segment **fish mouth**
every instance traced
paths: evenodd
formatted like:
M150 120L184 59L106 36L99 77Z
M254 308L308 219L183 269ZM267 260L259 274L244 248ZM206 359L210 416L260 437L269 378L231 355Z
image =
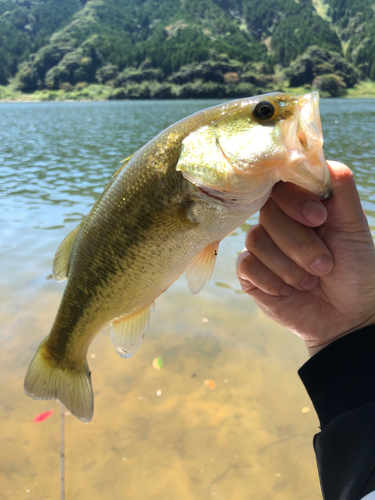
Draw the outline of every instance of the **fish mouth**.
M331 181L331 179L329 179L329 180L325 187L326 187L326 192L320 195L319 198L324 201L325 200L329 199L332 195L333 193L333 189Z
M316 170L316 164L305 161L298 166L298 171L300 179L300 182L293 182L298 185L317 195L319 199L324 201L328 199L332 196L333 190L328 167L325 157L322 163L324 174L324 179L317 178L312 171ZM328 179L326 178L328 175Z
M332 194L332 188L329 170L323 151L323 139L320 115L319 110L319 96L318 92L310 92L312 93L296 97L296 105L293 120L285 120L279 124L280 131L283 137L288 158L287 162L290 167L280 170L280 179L286 182L291 182L315 194L322 200L328 199Z

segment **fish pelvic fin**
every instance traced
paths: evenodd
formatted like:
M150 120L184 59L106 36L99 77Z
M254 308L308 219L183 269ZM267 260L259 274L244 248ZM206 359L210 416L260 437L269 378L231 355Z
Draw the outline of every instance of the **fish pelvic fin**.
M208 246L194 258L189 263L185 271L185 275L190 291L194 294L199 293L211 276L215 265L219 246L219 242L215 242Z
M122 318L122 317L116 319L112 321L111 339L116 348L116 352L122 357L129 358L137 351L144 338L146 328L148 327L150 321L151 313L154 308L154 302L152 304L137 312L127 317Z
M39 400L46 400L55 399L63 403L70 412L80 420L86 423L91 421L93 414L93 394L90 376L90 372L86 360L80 366L72 367L68 367L61 364L50 355L46 348L46 343L47 339L44 339L40 345L29 367L25 377L24 384L25 393L34 399Z
M83 220L77 227L66 236L58 248L55 255L53 262L53 277L58 281L63 281L68 278L69 264L70 258L73 245L77 235L81 228L83 223Z

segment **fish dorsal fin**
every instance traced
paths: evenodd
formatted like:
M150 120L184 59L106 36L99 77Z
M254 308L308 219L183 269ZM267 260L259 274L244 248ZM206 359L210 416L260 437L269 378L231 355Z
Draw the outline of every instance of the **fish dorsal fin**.
M112 321L111 339L116 348L116 352L122 357L129 358L134 355L143 340L145 333L144 333L149 324L151 313L154 309L154 302L152 304L137 312L130 316L124 318L120 317Z
M113 174L112 178L116 177L121 171L128 163L132 157L134 155L132 154L121 162L122 164L120 168Z
M200 292L206 282L210 279L215 265L219 244L219 242L215 242L208 246L190 262L185 272L185 276L190 290L193 294Z
M69 260L73 244L78 233L82 226L83 220L76 228L67 235L58 248L56 253L54 257L52 270L54 279L61 282L68 278L68 274Z

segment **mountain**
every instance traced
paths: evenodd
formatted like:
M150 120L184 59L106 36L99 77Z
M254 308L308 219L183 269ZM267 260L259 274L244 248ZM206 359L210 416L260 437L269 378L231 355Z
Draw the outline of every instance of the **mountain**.
M360 70L362 79L369 78L375 81L375 4L369 0L327 0L331 22L336 30L344 48L348 60L352 63Z
M351 87L361 78L375 79L375 31L374 8L369 0L102 0L0 0L0 85L11 84L25 93L43 89L70 90L95 83L103 84L113 89L112 98L138 97L186 97L235 96L273 89L285 81L292 85L312 85L331 95L339 95L342 89Z

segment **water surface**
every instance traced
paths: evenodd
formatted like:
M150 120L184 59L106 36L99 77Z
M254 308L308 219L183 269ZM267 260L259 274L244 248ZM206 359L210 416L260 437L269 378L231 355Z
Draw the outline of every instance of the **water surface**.
M95 395L95 419L86 426L71 416L66 416L66 499L77 499L202 500L211 498L224 500L321 499L312 444L313 434L318 431L318 421L296 372L307 358L302 342L267 319L240 289L235 276L235 258L244 246L246 224L221 243L217 265L211 280L199 295L192 297L183 277L159 299L143 344L133 359L125 360L117 356L106 329L95 339L88 353ZM82 219L122 161L167 126L181 118L220 101L161 101L153 102L59 103L4 103L0 105L0 363L0 408L1 430L0 463L0 499L59 499L60 483L60 404L34 401L23 394L23 376L40 340L49 332L65 285L51 280L52 257L61 241ZM374 182L375 100L324 100L321 105L326 157L347 163L353 170L371 227L375 228L375 187ZM50 419L38 424L32 421L37 414L52 409L56 411ZM163 369L155 370L151 364L154 357L162 357ZM215 380L215 390L210 390L204 381ZM306 415L300 410L307 405L311 410Z

